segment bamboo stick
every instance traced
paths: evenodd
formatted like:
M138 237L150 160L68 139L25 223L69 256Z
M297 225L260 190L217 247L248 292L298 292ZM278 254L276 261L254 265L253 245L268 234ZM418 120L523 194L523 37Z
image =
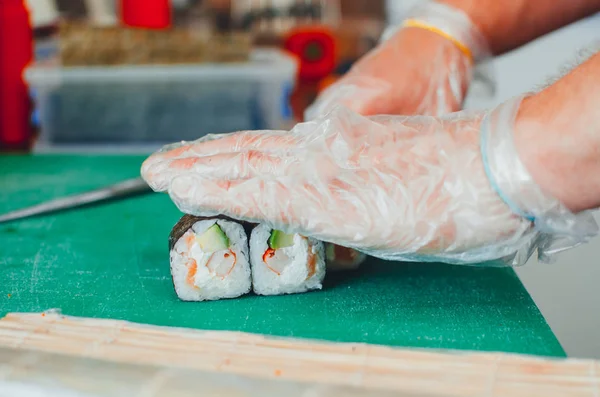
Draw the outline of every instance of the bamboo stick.
M227 373L269 379L281 379L338 386L350 386L409 393L425 393L437 396L600 396L600 378L597 361L588 360L553 360L519 355L403 349L372 345L335 343L267 337L258 335L230 332L201 331L133 324L121 321L66 317L54 312L36 314L10 314L0 321L0 346L21 349L28 349L135 364L163 365L195 370Z

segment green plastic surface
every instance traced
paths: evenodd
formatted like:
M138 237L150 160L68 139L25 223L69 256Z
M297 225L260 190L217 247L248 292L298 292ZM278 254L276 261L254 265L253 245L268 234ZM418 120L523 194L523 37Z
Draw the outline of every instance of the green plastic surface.
M67 315L120 319L152 324L205 329L242 331L273 335L415 347L513 352L551 356L564 356L563 350L544 319L512 269L466 267L437 264L391 263L371 259L358 271L329 275L323 290L304 294L272 297L245 296L239 299L196 303L182 303L175 295L169 272L168 234L181 215L165 194L151 195L0 225L0 316L10 312L34 312L57 308ZM0 213L54 198L99 187L138 175L142 157L114 156L6 156L0 157Z

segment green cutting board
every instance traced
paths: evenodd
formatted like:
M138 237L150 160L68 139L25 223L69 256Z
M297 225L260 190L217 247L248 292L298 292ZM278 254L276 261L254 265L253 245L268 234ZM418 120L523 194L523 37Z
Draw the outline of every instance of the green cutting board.
M237 299L212 302L186 303L178 300L171 283L167 245L168 234L181 215L165 194L153 194L116 202L0 225L0 316L10 312L35 312L56 308L68 315L118 319L151 324L204 329L241 331L273 335L413 347L513 352L550 356L564 356L564 352L548 325L512 269L454 266L439 264L394 263L371 259L358 271L329 275L323 290L304 294L270 297L247 296ZM142 157L126 156L35 156L0 156L0 213L138 176Z

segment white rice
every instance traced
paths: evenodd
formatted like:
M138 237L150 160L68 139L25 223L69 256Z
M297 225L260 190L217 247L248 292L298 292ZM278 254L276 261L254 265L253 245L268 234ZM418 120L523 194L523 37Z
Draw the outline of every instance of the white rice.
M262 224L254 228L250 238L250 257L252 269L253 290L258 295L274 295L300 293L322 288L322 283L325 276L325 254L323 242L312 239L307 239L295 234L293 246L280 249L292 260L279 275L270 269L263 261L263 255L269 247L268 242L272 229ZM314 274L310 277L308 268L309 250L315 257L316 261Z
M251 274L248 256L248 243L246 233L241 225L231 221L214 219L196 222L175 244L170 253L171 272L176 292L180 299L186 301L200 301L239 297L249 292L251 288ZM211 272L206 265L210 255L203 252L196 240L189 250L186 241L190 234L201 235L215 223L219 225L230 241L230 249L236 256L236 263L230 273L224 277L218 275ZM187 281L188 275L188 264L191 259L195 260L197 265L196 275L193 277L194 285L190 285Z

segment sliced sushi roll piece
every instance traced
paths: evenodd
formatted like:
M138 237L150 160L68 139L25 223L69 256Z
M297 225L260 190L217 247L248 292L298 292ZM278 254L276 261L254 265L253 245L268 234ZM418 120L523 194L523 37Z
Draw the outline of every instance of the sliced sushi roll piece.
M204 218L184 215L173 229L169 237L170 259L171 272L175 290L179 298L184 301L200 301L239 297L249 292L251 288L251 273L248 252L248 242L246 233L242 225L232 220L221 218Z
M327 271L335 271L352 270L356 269L365 261L367 257L365 254L350 248L345 247L329 243L326 243Z
M250 239L250 254L252 271L253 289L256 294L263 295L274 295L300 293L322 288L322 283L325 276L325 259L324 244L319 241L296 234L290 235L277 230L273 230L266 225L260 224L252 231Z

